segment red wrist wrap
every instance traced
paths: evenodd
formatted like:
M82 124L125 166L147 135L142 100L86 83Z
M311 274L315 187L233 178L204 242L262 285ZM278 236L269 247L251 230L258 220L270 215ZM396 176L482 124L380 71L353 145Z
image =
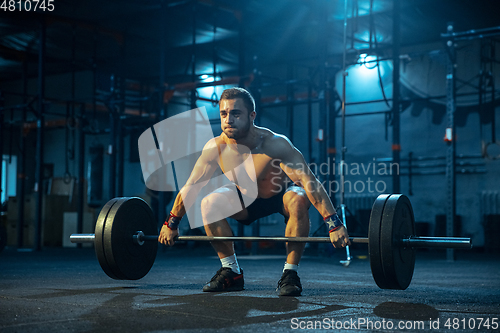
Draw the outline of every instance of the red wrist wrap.
M169 218L164 223L169 229L173 230L177 230L178 228L178 226L181 220L182 219L176 216L172 213L170 213Z

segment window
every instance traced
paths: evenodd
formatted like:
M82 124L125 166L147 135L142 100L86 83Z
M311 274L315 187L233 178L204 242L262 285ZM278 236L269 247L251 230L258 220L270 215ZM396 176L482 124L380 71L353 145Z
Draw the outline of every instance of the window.
M17 164L17 156L13 156L9 157L8 155L2 155L2 164L1 187L1 196L0 201L2 204L7 200L9 196L16 196Z

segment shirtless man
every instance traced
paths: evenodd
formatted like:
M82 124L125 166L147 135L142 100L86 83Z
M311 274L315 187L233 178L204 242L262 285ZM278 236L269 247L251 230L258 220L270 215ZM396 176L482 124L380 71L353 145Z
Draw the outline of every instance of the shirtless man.
M324 188L308 167L303 156L285 136L274 133L266 128L255 126L254 121L256 115L254 98L243 88L232 88L224 91L219 103L222 134L208 142L196 163L186 184L180 191L175 200L170 216L161 229L158 241L164 244L172 246L178 233L177 229L181 218L187 212L182 199L192 195L192 186L201 180L210 178L218 167L224 171L224 165L221 161L235 161L244 159L243 153L237 148L243 146L249 149L255 168L258 196L254 202L237 213L229 217L247 225L260 218L275 213L281 213L286 219L285 237L307 237L309 233L309 220L308 209L311 203L323 217L328 226L331 242L336 248L343 247L350 244L349 237L333 206L331 201ZM234 250L233 242L211 242L221 261L222 266L212 279L202 289L207 292L244 290L243 272L238 265ZM201 206L201 211L207 236L234 236L226 218L211 223L207 222L210 216L219 211L235 196L229 187L222 187L203 198ZM282 276L278 283L279 296L299 296L303 289L296 271L305 246L305 243L286 243L287 256ZM238 194L241 200L247 191L238 185ZM286 188L291 179L294 185Z

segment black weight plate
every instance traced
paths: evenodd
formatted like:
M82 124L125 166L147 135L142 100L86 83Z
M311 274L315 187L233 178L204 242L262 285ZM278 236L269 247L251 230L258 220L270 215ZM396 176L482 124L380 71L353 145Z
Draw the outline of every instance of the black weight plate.
M378 286L383 289L389 289L389 285L387 284L382 264L381 253L381 239L380 235L381 229L382 217L385 205L389 195L383 194L377 197L372 207L369 223L369 232L368 236L369 242L368 249L372 274L375 281Z
M402 239L415 235L414 216L411 204L409 200L406 196L399 194L393 194L387 200L384 209L381 226L381 258L385 276L389 289L398 289L403 290L407 288L411 281L413 274L415 262L415 252L413 248L404 246Z
M139 245L134 242L132 237L137 231L141 231L146 235L158 235L155 218L150 207L145 201L140 198L133 197L131 198L120 198L113 206L109 212L104 231L104 250L109 266L119 279L136 280L145 276L149 271L153 265L156 257L158 245L158 241L146 241L143 245Z
M118 200L118 198L114 198L107 202L102 209L99 214L96 224L95 228L95 232L94 249L100 265L104 272L110 277L114 279L120 279L112 270L107 260L104 249L104 239L103 241L105 225L110 211L113 206Z

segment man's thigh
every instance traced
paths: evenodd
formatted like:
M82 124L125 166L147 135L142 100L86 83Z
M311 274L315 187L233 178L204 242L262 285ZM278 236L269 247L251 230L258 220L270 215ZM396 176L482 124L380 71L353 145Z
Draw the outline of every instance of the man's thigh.
M242 205L241 195L237 189L237 187L233 185L227 185L222 187L215 190L205 197L208 201L208 205L212 206L211 208L217 210L217 214L221 219L226 218L232 218L238 220L245 220L248 216L248 212L246 208Z

